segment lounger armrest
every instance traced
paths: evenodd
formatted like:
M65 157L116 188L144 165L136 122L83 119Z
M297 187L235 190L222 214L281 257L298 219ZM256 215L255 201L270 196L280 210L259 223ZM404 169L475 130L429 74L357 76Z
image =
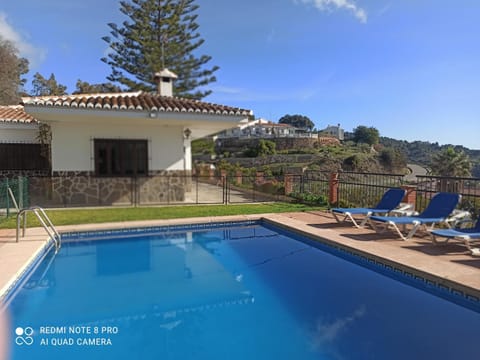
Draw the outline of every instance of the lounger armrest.
M465 219L467 220L462 220L455 222L453 229L467 229L472 227L475 225L475 221L472 219Z
M405 205L395 209L390 212L390 215L399 217L400 216L415 216L419 214L418 212L413 209L413 205L411 204L407 204Z
M461 210L454 210L452 213L445 221L449 226L454 227L462 227L458 225L469 223L472 223L472 217L470 212L469 211Z
M400 205L394 210L403 211L414 211L414 204L404 203L400 203Z

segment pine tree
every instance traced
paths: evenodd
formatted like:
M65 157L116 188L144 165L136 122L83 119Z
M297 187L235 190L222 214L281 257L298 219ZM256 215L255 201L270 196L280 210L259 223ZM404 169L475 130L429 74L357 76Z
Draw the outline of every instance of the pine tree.
M204 90L205 86L217 80L213 74L218 69L217 65L207 70L204 66L211 60L211 56L203 55L197 57L194 53L204 42L197 30L199 26L196 22L198 5L194 5L194 0L132 0L120 2L120 10L129 20L123 22L121 26L110 23L111 35L103 38L108 44L110 48L110 53L102 61L111 66L112 73L106 78L132 90L155 91L157 87L152 76L166 67L178 75L178 80L174 83L173 95L189 98L200 99L210 94L211 90Z
M7 105L18 104L23 91L22 88L26 80L20 77L28 72L28 60L18 57L18 51L10 41L4 40L0 35L0 105Z
M78 79L76 85L76 90L71 94L79 94L110 93L115 93L123 91L120 87L111 83L107 83L91 84L85 81Z
M32 95L37 96L58 96L65 95L67 87L63 85L58 83L53 73L52 73L48 79L44 77L39 73L37 72L34 76L32 81L33 89Z

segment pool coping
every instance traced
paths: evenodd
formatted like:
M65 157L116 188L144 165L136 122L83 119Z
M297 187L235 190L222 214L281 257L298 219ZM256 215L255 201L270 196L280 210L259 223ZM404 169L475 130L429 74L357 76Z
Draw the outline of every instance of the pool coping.
M411 266L402 262L362 250L319 235L318 231L314 231L300 227L293 227L285 223L283 219L263 218L262 221L291 233L294 233L330 248L329 252L336 256L345 258L367 268L421 289L430 292L436 296L440 296L452 301L452 297L458 297L457 301L460 305L468 307L476 311L480 311L480 289L476 288L431 272Z
M355 242L347 238L334 229L319 229L314 227L299 214L291 213L282 213L278 214L268 214L229 216L206 217L163 220L143 221L65 226L58 226L59 232L66 233L92 231L106 231L124 229L164 227L170 226L173 228L191 225L198 230L198 224L209 224L218 223L229 224L248 221L264 221L285 230L293 232L332 247L355 257L368 266L368 264L382 267L387 270L395 272L427 286L436 286L448 293L456 295L462 295L476 303L480 302L480 286L476 286L463 282L448 274L448 269L441 271L429 269L428 266L420 266L415 261L411 262L407 261L412 254L403 254L409 250L402 249L400 254L377 251L372 245L370 250L363 242ZM24 274L35 266L35 262L46 252L51 244L43 233L43 242L41 246L37 247L15 271L13 276L5 284L0 283L0 303L9 298L13 288L19 285ZM42 229L28 229L37 238L42 237ZM2 250L0 246L0 262L2 259ZM352 233L357 230L352 228Z

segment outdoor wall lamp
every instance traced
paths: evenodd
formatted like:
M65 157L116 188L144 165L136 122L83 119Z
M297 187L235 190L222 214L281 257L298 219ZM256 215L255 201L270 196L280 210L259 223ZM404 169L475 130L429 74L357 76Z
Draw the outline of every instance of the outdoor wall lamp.
M187 129L184 129L184 135L185 139L189 139L189 138L191 134L191 130L189 128L185 128Z

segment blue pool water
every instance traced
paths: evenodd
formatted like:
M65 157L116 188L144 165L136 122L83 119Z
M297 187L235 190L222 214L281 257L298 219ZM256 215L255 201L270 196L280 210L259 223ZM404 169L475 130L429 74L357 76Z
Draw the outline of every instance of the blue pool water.
M158 234L140 234L113 239L91 240L87 237L65 242L57 256L49 254L35 270L9 304L11 327L11 359L28 359L282 359L479 359L480 314L476 312L321 250L309 240L287 235L284 231L266 225L256 224L192 231L170 231Z

